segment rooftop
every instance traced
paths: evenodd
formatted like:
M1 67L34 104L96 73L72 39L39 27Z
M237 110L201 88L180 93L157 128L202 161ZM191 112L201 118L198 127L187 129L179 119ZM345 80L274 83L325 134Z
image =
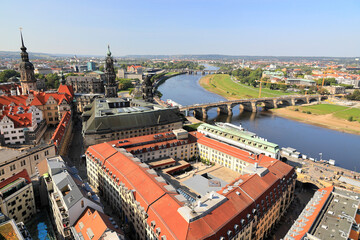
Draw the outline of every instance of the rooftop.
M124 129L130 129L153 126L161 124L168 124L182 121L177 108L166 108L153 104L135 100L131 101L131 107L129 101L119 98L106 98L101 99L95 99L89 107L87 106L83 114L84 121L83 124L84 133L108 132L121 130Z
M315 193L313 197L306 206L285 237L285 240L302 239L304 235L317 237L319 239L348 239L352 231L359 233L359 229L358 225L360 222L359 208L360 200L360 194L339 188L330 187L320 189Z
M253 209L266 198L278 199L282 192L295 176L293 168L280 161L262 155L257 158L246 152L233 147L205 137L200 133L192 133L198 142L212 148L216 148L250 163L258 163L260 168L265 168L269 171L265 174L254 172L241 174L216 165L210 168L200 169L182 175L172 176L167 173L167 169L158 170L150 169L150 165L143 163L125 149L117 146L115 141L90 146L86 152L87 158L98 164L109 177L117 184L132 192L136 203L148 214L147 222L151 226L161 229L161 235L165 235L170 239L188 239L219 238L226 235L229 229L234 229L236 223L243 222L243 227L250 222L253 215ZM270 207L263 204L259 211L263 214ZM125 144L134 144L136 139L132 138ZM233 172L232 178L226 172L228 171ZM197 187L196 181L201 181ZM218 169L226 169L222 171Z

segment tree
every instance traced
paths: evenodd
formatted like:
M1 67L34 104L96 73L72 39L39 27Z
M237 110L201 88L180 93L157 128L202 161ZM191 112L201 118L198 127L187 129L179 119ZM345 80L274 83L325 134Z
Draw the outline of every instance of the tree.
M7 82L9 78L16 76L14 77L20 77L20 73L16 72L18 71L10 70L5 70L1 72L0 73L0 82Z
M121 78L122 79L118 79L119 85L118 84L119 90L125 90L129 88L133 87L132 81L131 79L127 79Z
M35 78L38 79L45 79L45 76L42 74L35 74Z
M58 88L60 84L59 79L60 81L60 77L56 74L54 74L50 73L52 74L47 74L45 77L46 86L49 90L50 89Z

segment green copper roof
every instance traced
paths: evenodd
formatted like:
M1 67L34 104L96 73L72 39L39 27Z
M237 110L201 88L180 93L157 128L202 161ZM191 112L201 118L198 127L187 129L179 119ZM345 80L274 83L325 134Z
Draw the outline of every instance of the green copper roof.
M245 130L239 130L233 129L226 127L221 127L204 123L198 127L198 130L201 130L209 132L209 129L216 131L218 131L218 133L211 132L213 133L220 136L225 137L231 140L238 141L240 142L242 140L254 142L268 147L266 150L270 152L274 152L274 154L277 148L278 150L278 146L277 144L266 141L256 136L256 134L249 132ZM239 140L235 138L240 138L240 140Z

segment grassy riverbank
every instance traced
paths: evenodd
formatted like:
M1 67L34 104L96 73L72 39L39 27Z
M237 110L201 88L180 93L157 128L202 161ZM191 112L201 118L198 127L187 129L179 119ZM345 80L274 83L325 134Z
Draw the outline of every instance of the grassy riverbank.
M353 108L349 107L330 104L317 104L319 105L301 106L293 106L285 108L273 109L270 111L275 115L306 123L339 131L344 132L360 135L360 108ZM349 121L350 117L352 121Z
M207 90L222 96L230 100L248 98L257 98L259 94L259 88L257 88L236 82L232 80L228 74L216 74L212 75L208 75L201 78L199 82L202 87ZM267 88L262 88L262 92L261 97L275 97L285 95L294 94L292 93L287 93L282 91L266 89Z
M340 131L360 135L360 109L331 104L317 104L319 105L299 106L293 106L285 108L273 109L271 111L274 115L318 126ZM222 96L229 100L249 98L257 98L259 89L239 83L233 81L229 75L223 74L224 75L217 74L213 75L208 75L200 79L199 83L204 88L209 91ZM287 93L280 91L262 88L262 97L273 97L292 94L293 93Z

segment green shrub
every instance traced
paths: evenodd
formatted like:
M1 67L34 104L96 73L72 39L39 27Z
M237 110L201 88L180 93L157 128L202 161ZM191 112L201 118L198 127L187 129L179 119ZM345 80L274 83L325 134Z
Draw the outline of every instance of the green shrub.
M299 111L299 109L297 108L295 108L294 111Z
M354 117L353 116L349 116L348 119L348 121L352 122L353 120L354 122Z

